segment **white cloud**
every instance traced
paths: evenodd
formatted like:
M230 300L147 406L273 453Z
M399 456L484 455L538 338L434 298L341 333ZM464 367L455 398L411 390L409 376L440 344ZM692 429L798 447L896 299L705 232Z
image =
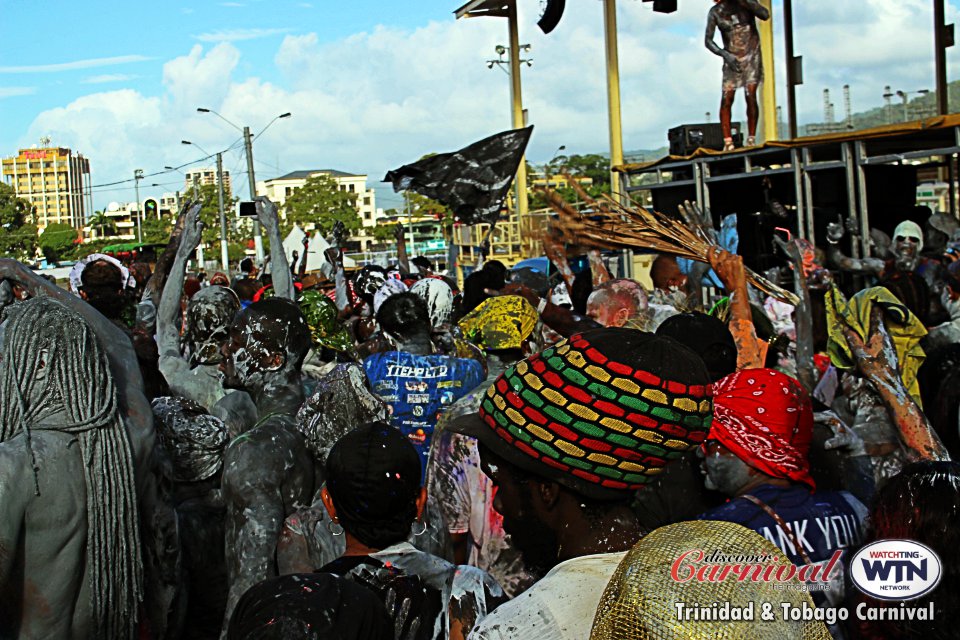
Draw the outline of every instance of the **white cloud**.
M213 31L193 36L196 40L209 43L242 41L270 37L289 33L293 30L289 28L251 28L249 29L229 29ZM242 5L231 5L234 6L244 6Z
M128 74L103 74L101 75L91 76L83 79L81 82L85 84L96 84L120 82L128 81L139 77L138 75Z
M9 97L13 97L31 95L35 94L37 91L37 87L0 87L0 99Z
M153 58L140 55L125 55L110 57L85 59L62 63L38 65L14 66L0 66L0 73L47 73L91 68L147 61Z
M451 17L413 30L382 26L332 42L315 34L287 35L275 51L273 71L264 71L264 77L247 77L240 46L224 42L206 50L200 45L163 66L163 88L145 95L130 91L94 94L40 115L23 137L25 142L50 133L61 144L81 149L91 160L95 184L126 178L137 166L148 171L198 158L197 150L181 147L179 140L190 139L212 152L227 147L240 135L211 114L196 114L196 107L213 108L232 121L257 131L279 114L291 110L293 118L276 122L255 144L258 178L298 169L329 167L367 173L376 184L387 170L419 158L423 153L453 150L510 126L508 78L499 69L487 70L485 61L496 57L493 46L507 42L506 21L492 18L455 21ZM810 3L796 3L796 54L804 56L806 84L798 88L801 122L819 118L822 88L830 85L839 105L844 82L852 85L855 111L880 105L884 85L910 90L932 87L932 16L925 0L867 0L855 3L834 3L815 13ZM707 3L683 2L675 14L655 14L648 3L622 2L619 7L620 63L625 149L655 148L666 144L666 129L683 123L702 121L707 110L716 115L720 94L721 61L703 47ZM534 3L521 3L521 41L532 45L533 66L522 70L524 104L536 129L528 156L535 161L548 160L562 143L569 153L601 152L609 148L601 3L573 2L555 33L545 37L535 26ZM239 186L245 184L243 160L231 152L224 160ZM743 100L739 96L734 108L735 119L743 120ZM960 48L948 53L953 72ZM780 49L776 58L778 76L785 60ZM958 19L951 6L947 22Z

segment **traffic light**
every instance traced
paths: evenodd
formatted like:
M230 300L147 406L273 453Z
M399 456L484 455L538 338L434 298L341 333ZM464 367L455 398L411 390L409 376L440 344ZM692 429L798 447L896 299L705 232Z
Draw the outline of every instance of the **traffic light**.
M678 4L677 0L642 0L645 2L653 2L653 9L655 12L668 13L676 12Z
M545 34L552 32L558 24L561 18L565 8L565 0L546 0L546 5L539 21L538 25Z
M159 209L157 201L154 199L147 199L144 203L144 215L147 217L155 217L159 219Z

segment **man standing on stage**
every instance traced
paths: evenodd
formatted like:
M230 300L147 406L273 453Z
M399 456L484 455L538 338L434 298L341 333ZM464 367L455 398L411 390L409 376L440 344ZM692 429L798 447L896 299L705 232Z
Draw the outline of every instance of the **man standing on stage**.
M768 20L771 13L757 0L714 0L715 4L709 11L705 37L705 47L724 59L723 72L722 97L720 112L720 119L724 140L724 151L734 150L731 128L731 111L737 89L744 88L747 106L748 135L745 146L755 146L755 137L759 113L757 94L758 85L763 79L760 39L754 18ZM723 49L715 43L714 37L717 27L721 33Z

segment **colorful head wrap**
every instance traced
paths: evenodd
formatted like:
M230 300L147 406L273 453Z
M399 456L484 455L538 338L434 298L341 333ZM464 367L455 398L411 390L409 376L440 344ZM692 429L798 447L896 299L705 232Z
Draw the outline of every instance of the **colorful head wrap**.
M519 349L536 326L538 318L537 312L527 300L519 296L500 296L487 299L459 321L458 326L467 340L487 350Z
M347 351L353 347L353 342L347 330L339 321L339 312L335 303L320 291L314 289L303 292L298 301L299 306L310 330L314 344L319 346L333 349L337 351Z
M796 380L777 371L769 369L753 369L734 373L713 385L714 413L709 438L717 441L746 463L767 475L809 485L813 490L815 483L809 473L808 453L812 437L813 421L812 405L806 392Z
M705 366L697 355L673 340L630 329L607 328L576 335L506 370L489 389L478 412L455 420L448 428L474 437L510 463L568 486L583 495L597 499L614 499L651 481L669 461L680 457L705 439L710 423L709 379Z

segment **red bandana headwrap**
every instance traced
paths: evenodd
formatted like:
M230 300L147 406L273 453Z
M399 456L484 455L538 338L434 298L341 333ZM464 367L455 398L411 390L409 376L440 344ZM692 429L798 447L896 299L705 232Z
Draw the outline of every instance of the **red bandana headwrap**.
M713 386L714 400L714 415L708 438L716 440L746 463L768 475L806 484L815 490L815 483L809 473L808 453L812 437L813 419L811 403L806 392L797 381L779 372L768 369L753 369L735 373L720 380Z

